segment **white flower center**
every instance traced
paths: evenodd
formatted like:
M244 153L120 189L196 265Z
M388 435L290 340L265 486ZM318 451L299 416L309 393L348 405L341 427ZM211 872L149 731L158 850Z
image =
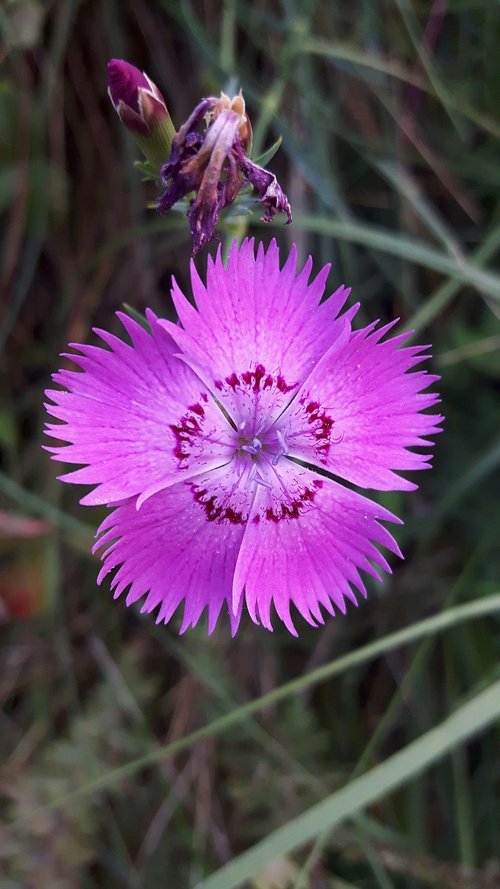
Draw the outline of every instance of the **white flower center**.
M252 456L256 456L259 454L263 447L261 440L255 435L251 441L252 442L242 444L240 450L244 451Z
M273 488L272 481L276 474L275 468L281 457L287 453L287 447L284 434L273 426L265 431L261 428L251 430L251 425L247 420L239 424L236 436L235 459L239 468L241 481L247 489L257 484L267 488Z
M249 422L245 421L238 425L236 454L247 455L255 465L264 462L276 466L280 458L288 452L287 444L284 433L273 426L265 432L261 427L254 431L249 430Z

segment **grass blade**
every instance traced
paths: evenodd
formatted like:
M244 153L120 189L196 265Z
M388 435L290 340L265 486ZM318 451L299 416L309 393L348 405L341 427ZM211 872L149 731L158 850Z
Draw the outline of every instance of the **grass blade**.
M233 889L278 858L302 846L327 828L331 829L414 778L452 750L486 728L500 716L500 679L466 703L437 726L368 772L306 811L239 856L198 885L197 889Z
M317 684L375 659L401 646L410 644L426 636L445 631L455 625L500 611L500 592L447 610L375 641L276 688L269 692L231 711L199 729L163 747L156 747L128 763L90 781L79 789L63 796L47 805L31 811L28 816L15 820L15 825L36 816L41 812L70 805L74 800L91 795L116 784L147 766L162 762L180 752L192 748L198 741L221 734L233 726L243 722L255 713L299 693Z

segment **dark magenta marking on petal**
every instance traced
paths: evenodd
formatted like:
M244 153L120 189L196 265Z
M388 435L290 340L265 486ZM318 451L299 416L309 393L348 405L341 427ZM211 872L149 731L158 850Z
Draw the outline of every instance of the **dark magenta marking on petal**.
M254 370L247 370L238 374L234 372L227 376L224 381L220 380L214 380L214 385L217 390L222 391L227 386L234 392L239 388L246 388L251 390L255 394L261 391L272 389L274 386L281 394L287 394L297 388L298 383L287 384L285 378L280 374L274 376L266 371L265 366L259 363Z
M255 371L247 371L242 374L242 379L245 384L251 387L254 393L258 392L260 389L260 385L266 373L264 366L262 364L258 364L255 369ZM271 383L272 385L272 377L270 377Z
M319 402L316 402L310 401L305 408L306 413L310 413L311 414L319 409L320 405L319 406Z
M190 406L189 407L189 411L190 411L196 414L201 417L205 416L205 412L202 406L198 403L195 404Z
M187 460L191 455L192 447L194 439L202 435L202 426L205 416L205 411L201 404L197 403L188 407L187 411L180 419L177 424L170 424L169 427L173 433L175 438L174 455L179 461ZM201 393L201 399L206 400L205 393Z
M276 523L286 519L298 519L307 507L313 504L318 490L322 487L323 483L321 480L314 480L311 487L305 487L296 498L290 501L281 503L278 508L274 507L269 507L265 509L264 516L266 520Z
M333 418L328 414L327 410L322 408L319 402L315 401L308 401L305 397L300 399L300 403L303 407L308 427L305 434L313 438L315 451L325 460L332 443L332 432L335 422Z
M208 491L203 488L199 488L195 485L191 483L190 487L192 491L194 500L202 506L206 514L207 520L219 524L224 522L228 522L233 525L244 524L246 519L241 512L236 510L229 506L219 503L215 495L208 496Z
M226 382L233 390L234 391L239 387L240 383L239 379L236 373L232 372L234 373L227 377L226 378Z
M297 384L287 385L284 379L281 375L278 375L276 383L278 390L284 394L288 393L295 388Z

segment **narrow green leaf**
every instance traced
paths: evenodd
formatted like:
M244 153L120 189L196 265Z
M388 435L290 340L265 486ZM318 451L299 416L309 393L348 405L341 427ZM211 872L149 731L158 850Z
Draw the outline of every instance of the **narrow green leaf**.
M436 317L449 305L460 290L461 282L455 279L446 281L421 305L402 329L418 332L433 322ZM481 245L474 253L470 261L475 265L481 265L491 259L500 247L500 226L496 226Z
M472 265L468 260L453 258L415 239L381 227L366 225L317 216L295 214L294 223L303 230L334 237L340 240L352 242L399 257L414 263L442 273L450 278L472 286L482 294L500 300L500 276Z
M263 152L259 157L255 159L255 163L265 168L275 155L279 149L282 143L283 139L281 135L280 135L270 148Z
M304 41L300 51L308 54L321 56L334 62L351 63L356 71L356 66L361 69L358 76L371 80L373 76L372 72L376 72L415 86L420 90L431 95L436 95L434 86L424 77L413 72L397 61L359 48L353 44L339 43L313 37ZM446 92L446 105L473 122L478 126L495 137L500 139L500 127L497 120L467 102L466 97L455 91L455 94ZM363 69L368 69L365 74Z
M125 312L134 320L145 330L149 332L150 328L146 318L142 313L137 310L128 303L123 303L122 305Z

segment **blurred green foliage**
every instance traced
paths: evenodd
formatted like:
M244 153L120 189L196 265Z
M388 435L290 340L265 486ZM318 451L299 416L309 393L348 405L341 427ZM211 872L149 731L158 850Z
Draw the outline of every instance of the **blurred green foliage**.
M2 889L94 887L193 887L231 860L255 889L344 889L348 887L490 889L500 886L498 728L488 726L495 714L487 688L498 676L497 599L485 600L499 591L500 338L499 5L491 0L355 0L348 4L317 0L7 0L0 9L0 214L1 218L0 569L1 668L0 681L0 884ZM263 228L255 211L248 221L256 236L298 245L300 257L333 263L329 284L349 283L361 305L360 320L397 317L433 345L434 367L440 372L446 429L436 445L435 467L412 497L388 494L383 501L406 519L397 536L407 557L357 611L291 638L278 626L273 636L245 621L234 641L222 625L209 640L202 626L179 640L175 627L159 627L94 585L98 566L89 549L100 513L79 508L76 489L63 489L42 445L43 391L67 341L92 340L91 326L114 327L113 312L124 304L174 317L168 287L171 273L187 288L190 242L186 220L179 212L161 220L147 207L156 192L133 168L135 154L106 97L105 64L112 55L126 58L149 73L165 95L174 123L180 125L201 96L243 87L253 125L255 157L284 137L270 167L277 172L294 208L294 225ZM350 789L350 816L328 831L317 825L305 845L293 839L293 818L343 787ZM371 804L355 809L357 779L378 763L391 772L395 754L422 736L394 790L372 794ZM250 864L237 855L280 828L277 862ZM418 631L418 621L470 601L472 609L439 634ZM430 770L415 772L425 739L442 723L446 749ZM387 635L407 626L408 644L390 645ZM311 671L345 656L320 682ZM455 746L445 726L466 725ZM365 659L362 648L378 639L376 654ZM221 874L209 886L236 885ZM276 701L272 692L296 680Z

